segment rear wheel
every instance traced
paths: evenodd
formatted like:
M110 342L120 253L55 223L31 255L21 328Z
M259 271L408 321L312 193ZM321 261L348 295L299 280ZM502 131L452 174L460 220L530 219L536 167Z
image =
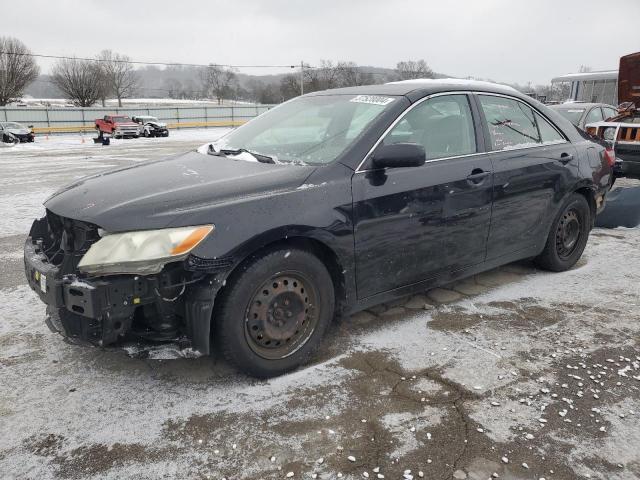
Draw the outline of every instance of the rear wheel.
M241 370L253 376L266 378L287 372L306 362L318 346L334 314L334 287L330 276L324 264L310 252L298 249L277 249L257 257L228 280L228 291L223 293L220 307L216 313L216 336L226 360Z
M574 192L569 198L561 210L551 227L544 250L536 259L536 263L546 269L559 272L567 270L574 266L581 256L586 246L591 226L591 213L589 205L584 196Z

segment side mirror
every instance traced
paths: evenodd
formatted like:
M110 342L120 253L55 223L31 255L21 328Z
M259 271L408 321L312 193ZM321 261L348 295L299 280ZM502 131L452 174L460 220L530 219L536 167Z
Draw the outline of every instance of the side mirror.
M426 154L423 146L415 143L394 143L396 144L384 145L377 148L372 157L372 161L375 168L388 168L417 167L423 165L426 160Z

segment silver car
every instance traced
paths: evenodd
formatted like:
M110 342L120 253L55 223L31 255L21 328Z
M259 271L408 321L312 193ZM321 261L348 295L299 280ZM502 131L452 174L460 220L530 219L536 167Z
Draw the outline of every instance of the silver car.
M16 139L20 142L33 142L35 137L35 136L31 127L27 127L17 122L0 122L0 133L3 142L12 143L18 143L14 141Z
M609 104L595 103L573 102L548 106L563 116L580 129L585 130L587 124L598 122L602 121L617 115L617 109Z

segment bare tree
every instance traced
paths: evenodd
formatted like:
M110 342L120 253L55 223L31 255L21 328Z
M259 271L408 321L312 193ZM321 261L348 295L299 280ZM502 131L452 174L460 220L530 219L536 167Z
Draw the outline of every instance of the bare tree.
M328 60L321 60L320 67L315 70L317 74L318 83L319 89L330 89L338 87L339 77L339 69L334 65L332 61Z
M52 70L52 82L76 105L82 107L88 107L93 105L96 101L100 99L103 93L102 72L97 62L89 60L83 60L75 58L65 58L57 61Z
M215 97L220 105L224 97L230 95L236 80L236 75L234 71L230 69L220 67L216 65L211 64L201 72L201 78L204 96L208 98Z
M396 71L400 77L401 80L423 78L434 78L434 73L424 60L415 61L411 60L398 62L396 67Z
M320 66L316 67L305 65L303 74L304 82L304 92L310 92L334 88L338 87L339 77L339 72L331 60L321 60Z
M300 88L299 75L290 74L281 78L279 90L281 96L283 100L288 100L297 96L300 95Z
M167 78L163 84L163 88L167 91L168 97L176 99L181 98L181 94L183 93L183 88L182 84L178 79L174 78Z
M359 86L374 83L373 74L362 72L355 62L347 61L343 61L336 64L336 69L338 73L338 81L339 85L344 87L351 86Z
M105 84L109 91L115 95L118 100L118 106L122 107L122 99L129 97L136 91L139 85L139 78L131 62L130 57L113 52L110 50L103 50L98 56L100 68L104 77Z
M20 97L25 88L37 78L39 74L39 68L26 45L16 38L8 37L0 37L0 106L4 106L11 101Z

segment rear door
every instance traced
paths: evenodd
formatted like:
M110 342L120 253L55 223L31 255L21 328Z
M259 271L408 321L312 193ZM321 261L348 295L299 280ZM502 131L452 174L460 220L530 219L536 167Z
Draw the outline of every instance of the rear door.
M353 177L354 227L358 297L363 298L428 279L450 269L484 261L490 217L492 184L491 159L479 153L483 141L479 124L475 125L469 96L465 94L446 94L432 97L417 104L398 120L381 141L382 145L404 142L420 143L427 153L427 161L422 167L394 168L373 170L367 160Z
M579 174L575 148L550 121L524 101L506 96L481 93L476 96L479 108L484 117L486 140L493 153L489 155L493 163L494 176L493 187L493 207L487 249L487 261L539 248L546 239L551 218L564 195L573 184L572 179Z

